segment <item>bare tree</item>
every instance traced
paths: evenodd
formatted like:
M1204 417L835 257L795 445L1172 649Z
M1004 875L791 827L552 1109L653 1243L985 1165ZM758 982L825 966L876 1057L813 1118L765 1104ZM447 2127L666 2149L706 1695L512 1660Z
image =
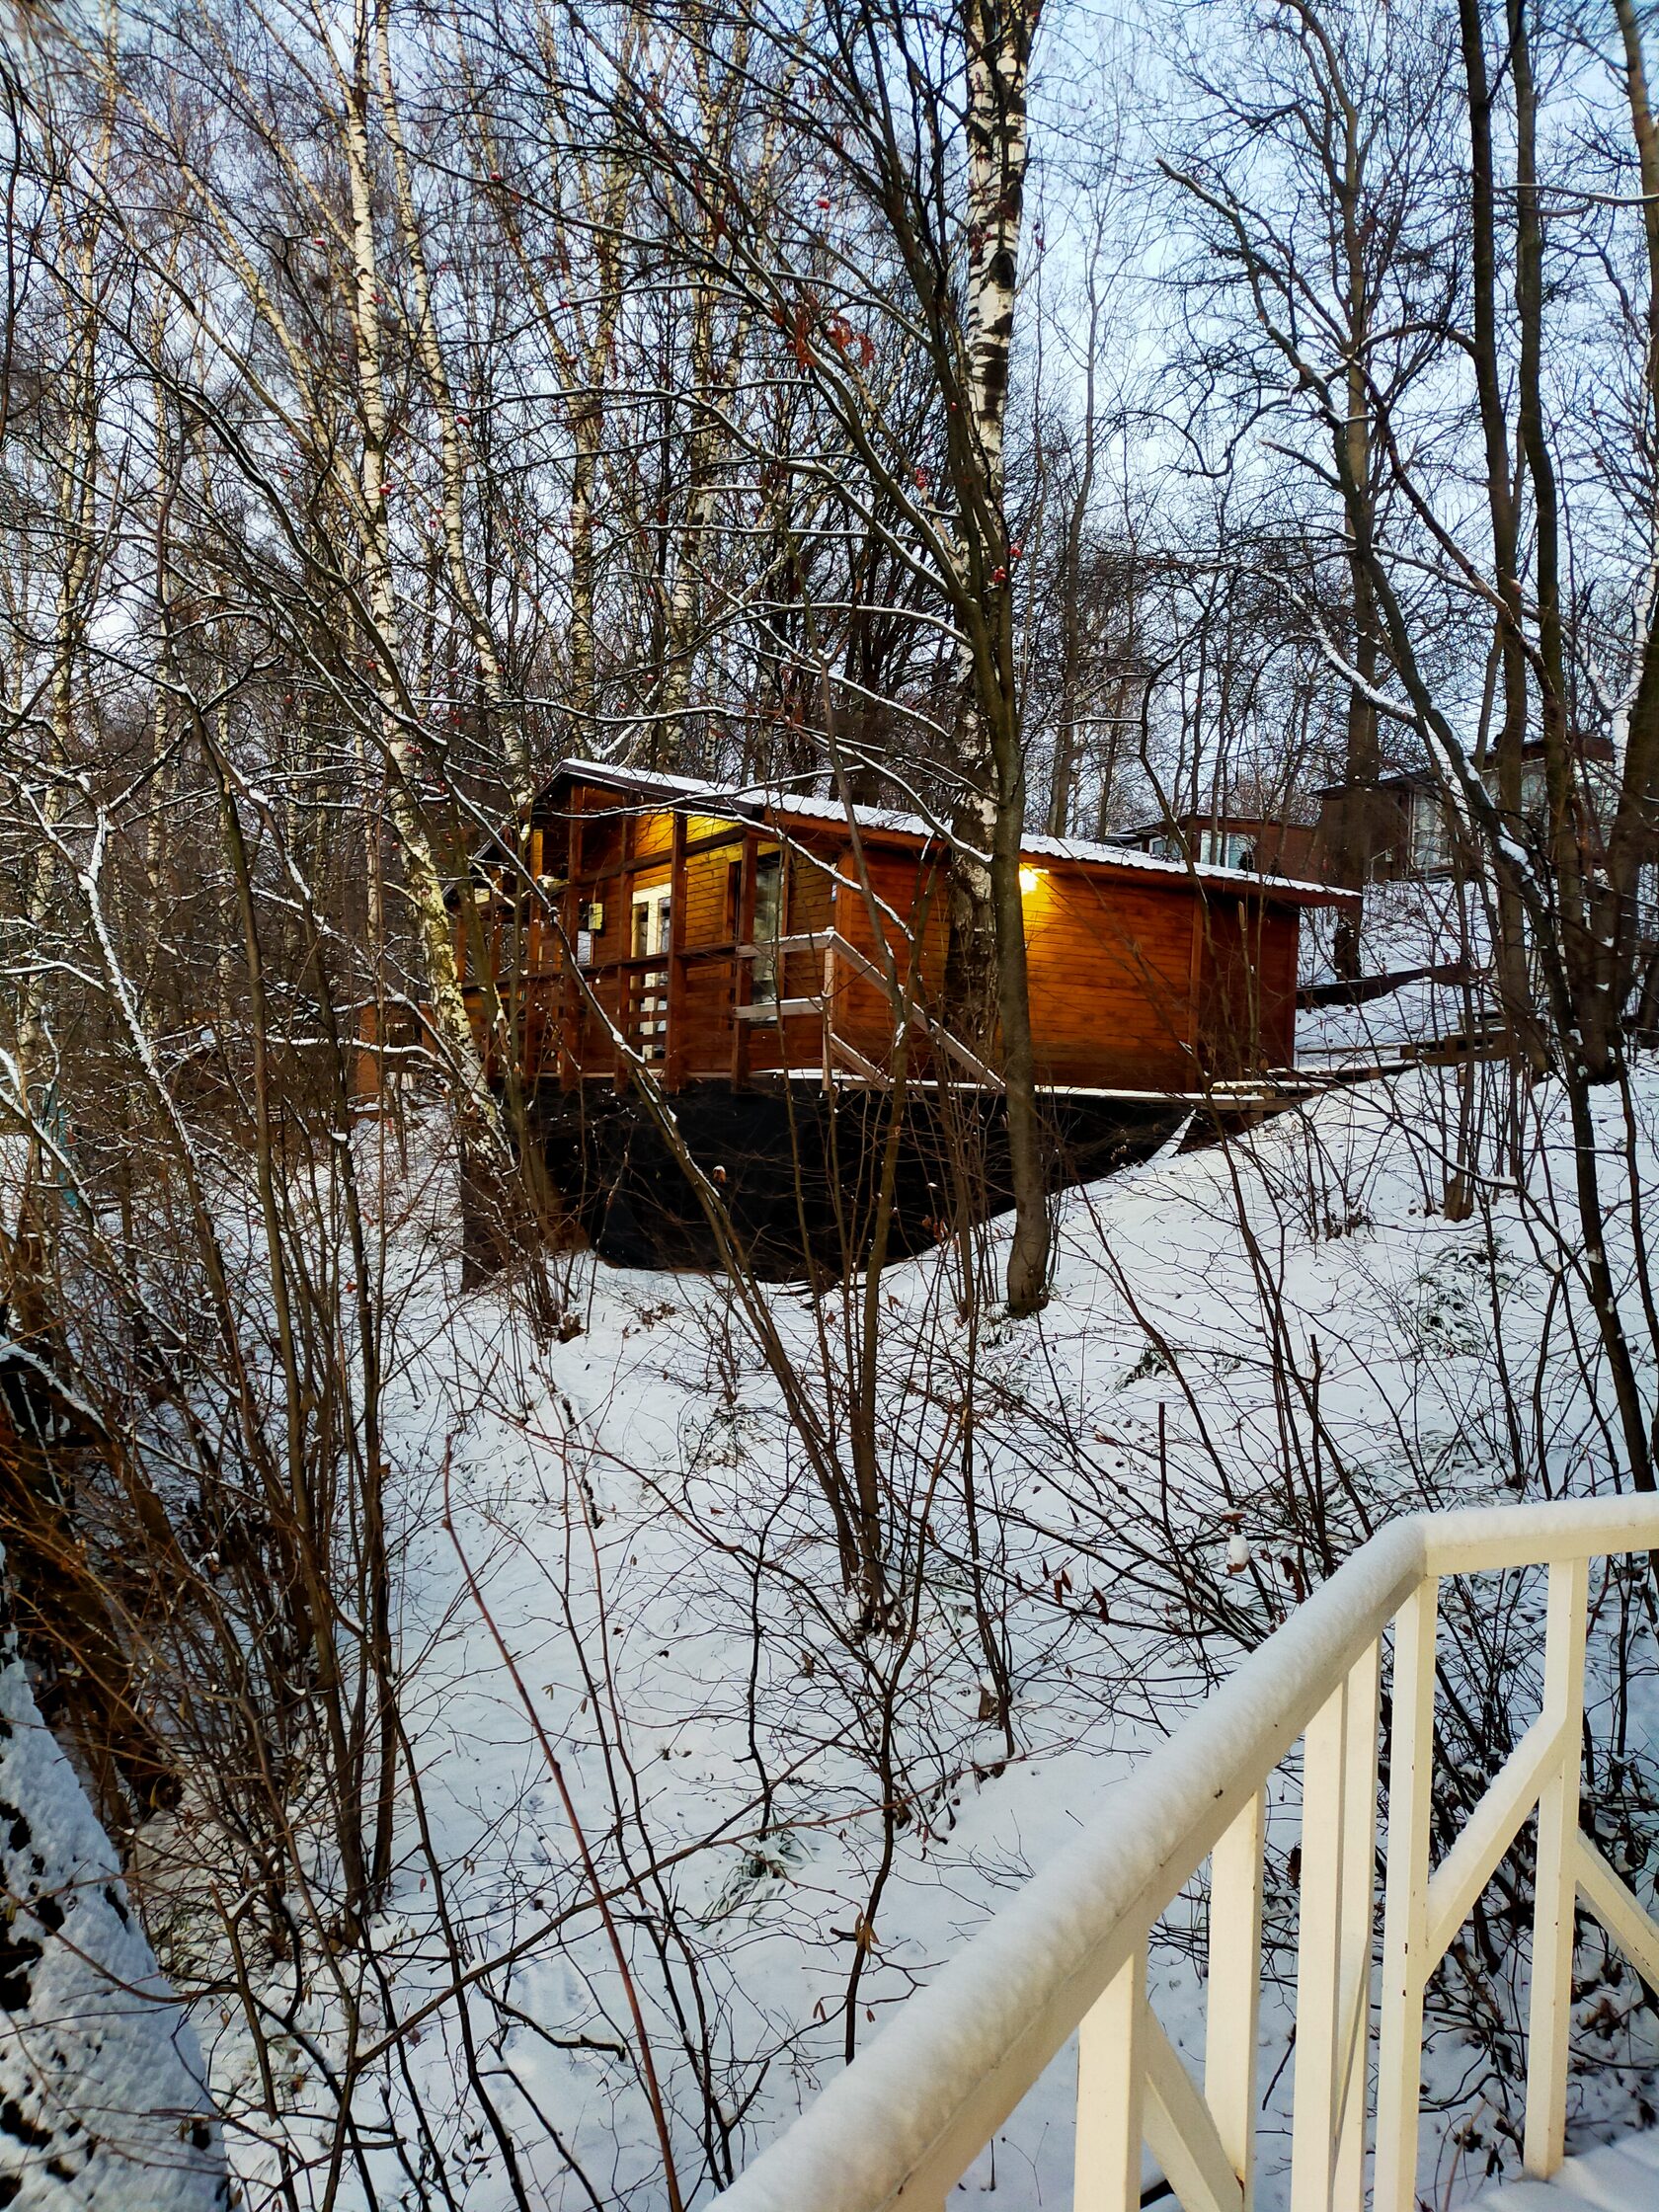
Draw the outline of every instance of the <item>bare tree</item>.
M1596 800L1576 704L1595 689L1595 640L1570 617L1562 573L1572 480L1562 450L1573 410L1545 396L1577 373L1571 350L1554 350L1549 328L1539 64L1546 40L1561 53L1561 29L1520 9L1504 18L1501 66L1512 104L1515 176L1506 195L1490 188L1492 70L1485 66L1485 22L1462 17L1459 34L1474 118L1465 211L1484 230L1472 259L1471 333L1463 331L1460 243L1419 196L1397 197L1394 262L1416 307L1395 312L1404 355L1330 340L1344 325L1319 307L1326 257L1308 267L1291 235L1237 179L1189 167L1180 180L1209 218L1212 250L1239 275L1265 398L1322 440L1301 458L1328 472L1386 645L1387 680L1367 673L1327 628L1325 652L1379 712L1419 740L1495 904L1503 990L1517 989L1516 915L1524 925L1535 986L1507 1013L1522 1051L1543 1051L1568 1089L1579 1135L1574 1167L1585 1279L1614 1382L1629 1479L1644 1489L1654 1482L1653 1432L1599 1224L1605 1201L1591 1133L1591 1089L1625 1077L1624 1043L1641 960L1640 881L1652 861L1655 764L1631 721L1610 796ZM1608 486L1632 527L1601 556L1643 593L1651 571L1654 506L1646 428L1633 447L1587 456L1582 482ZM1443 378L1461 380L1486 491L1487 539L1470 532L1460 499L1461 472L1412 430ZM1479 716L1467 713L1471 670L1444 642L1455 611L1476 609L1499 672L1512 656L1493 775ZM1385 131L1441 110L1431 49L1407 40L1396 46L1371 104ZM1634 120L1606 158L1640 173L1645 102L1639 55L1620 46L1617 62L1587 62L1617 80ZM1516 813L1518 652L1525 657L1530 720L1542 765L1542 805ZM1531 518L1532 576L1506 571L1518 548L1507 493L1490 497L1497 472L1517 471ZM1648 420L1649 310L1628 317L1636 411ZM1626 670L1626 714L1643 698L1651 641L1639 621ZM1617 255L1620 215L1581 199L1579 221L1613 226L1601 250ZM1507 251L1514 292L1500 329L1495 274ZM1351 435L1357 400L1368 423L1364 471ZM1641 231L1633 266L1642 298L1649 265ZM1507 242L1496 231L1499 199L1514 212ZM1410 161L1424 161L1437 140L1423 128ZM1334 211L1347 204L1335 174L1324 197ZM1513 380L1513 421L1506 426L1499 387ZM1319 59L1338 50L1335 32L1319 30ZM1291 127L1301 139L1303 110L1290 107Z
M685 106L654 77L632 84L626 114L644 164L671 165L675 191L719 228L718 257L707 231L679 225L675 251L774 335L765 374L810 386L831 443L764 450L764 465L848 508L861 534L878 509L895 556L926 581L954 642L958 671L950 747L954 846L949 994L955 1021L982 1040L996 1025L1017 1205L1007 1292L1014 1311L1032 1311L1043 1300L1049 1251L1043 1148L1031 1051L1018 856L1027 803L1016 660L1014 572L1021 556L1006 514L1006 439L1028 140L1028 88L1037 7L978 7L946 18L863 3L830 10L803 48L795 25L754 8L699 28L687 68ZM696 118L711 40L747 56L742 80L752 144L735 173ZM924 421L894 413L879 371L891 356L872 331L885 323L899 331L927 380ZM793 153L787 175L773 176L770 147L786 141Z

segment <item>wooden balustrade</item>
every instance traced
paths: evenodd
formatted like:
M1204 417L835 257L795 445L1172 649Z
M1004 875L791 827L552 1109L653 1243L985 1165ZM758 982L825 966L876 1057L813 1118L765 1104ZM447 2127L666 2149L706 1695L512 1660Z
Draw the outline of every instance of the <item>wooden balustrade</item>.
M1564 2145L1575 1911L1587 1908L1650 1982L1659 1982L1659 1925L1578 1826L1589 1561L1659 1546L1659 1500L1620 1497L1413 1516L1374 1537L1119 1788L1085 1835L1037 1874L717 2201L723 2212L879 2212L900 2204L940 2210L959 2177L1070 2036L1077 2035L1074 2212L1138 2212L1146 2144L1185 2212L1250 2212L1254 2174L1265 1803L1274 1770L1302 1745L1302 1814L1290 2194L1291 2212L1364 2212L1368 2162L1373 2212L1413 2212L1417 2178L1424 2001L1430 1978L1524 1823L1538 1810L1524 2159L1529 2173L1547 2178L1562 2163ZM1443 1577L1532 1566L1548 1567L1541 1708L1438 1864L1431 1867L1436 1652ZM1147 1948L1156 1923L1209 1860L1211 1894L1206 2047L1201 2089L1146 2001ZM1382 1944L1376 1970L1380 1690L1386 1659L1392 1674ZM1376 2112L1368 2110L1373 2020L1377 2024Z

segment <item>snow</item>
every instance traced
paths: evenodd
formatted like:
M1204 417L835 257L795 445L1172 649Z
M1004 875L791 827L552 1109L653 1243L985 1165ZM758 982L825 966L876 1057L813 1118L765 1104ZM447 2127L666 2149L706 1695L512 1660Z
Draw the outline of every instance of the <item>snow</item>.
M366 2163L386 2203L416 2202L387 2135L410 2137L417 2098L464 2212L499 2212L514 2197L466 2076L451 1963L433 1907L437 1873L465 1967L470 2023L532 2202L663 2204L661 2164L622 1976L590 1891L560 1783L619 1906L618 1936L654 2045L682 2191L703 2201L838 2073L852 1962L863 1960L852 2024L861 2049L1036 1869L1111 1814L1118 1784L1326 1569L1400 1511L1513 1496L1497 1351L1536 1393L1534 1493L1607 1489L1616 1476L1564 1321L1584 1322L1549 1224L1510 1191L1462 1224L1439 1212L1456 1094L1432 1069L1325 1097L1226 1149L1158 1158L1064 1199L1053 1303L1036 1322L983 1315L971 1343L949 1249L893 1267L882 1280L877 1447L909 1562L928 1552L912 1639L859 1637L842 1597L822 1505L779 1390L719 1281L569 1263L582 1335L536 1344L503 1292L458 1297L457 1230L439 1146L385 1198L391 1240L388 1446L400 1475L408 1724L419 1756L433 1859L409 1821L363 2002L386 2024L430 2005L400 2066L376 2065L361 2088ZM1262 2041L1264 2212L1286 2202L1295 1764L1274 1784ZM1472 2094L1500 2095L1481 2053L1435 2027L1423 2184L1455 2202L1515 2149L1490 2108L1459 2136ZM1035 2206L1069 2201L1072 2060L1062 2054L970 2175ZM972 1355L977 1368L976 1475L986 1577L1006 1628L1016 1749L1010 1758L988 1703L960 1483L960 1405ZM241 2017L197 2008L236 2163L256 2201L276 2168ZM848 1365L840 1302L782 1285L764 1294L795 1372L846 1421ZM1158 2015L1192 2066L1203 2049L1202 1902L1169 1914L1150 1970ZM1626 2123L1652 2090L1654 2055L1635 2020L1618 2031L1619 2068L1575 2084L1574 2123L1595 2133ZM328 2140L320 2069L284 2088L280 2129L303 2156ZM341 2020L316 1997L299 2023L317 2051L340 2057ZM1650 1174L1659 1078L1646 1068L1637 1110ZM1537 1094L1560 1188L1565 1130L1547 1091ZM891 1692L899 1775L882 1778L882 1693ZM1608 1209L1615 1252L1624 1249L1617 1173ZM504 1672L496 1632L515 1657L525 1698ZM1532 1680L1523 1637L1514 1666L1523 1704Z
M114 1853L62 1750L40 1720L8 1618L0 1619L0 1844L10 1918L0 1936L0 2202L23 2212L213 2212L229 2203L222 2140L206 2099L201 2056L196 2035L160 1975L118 1875Z
M695 799L734 815L836 824L846 822L849 811L842 800L775 786L751 785L735 787L664 772L622 768L575 758L560 761L548 781L568 775L637 795ZM1196 867L1185 860L1150 854L1128 845L1027 832L1020 843L1021 858L1061 860L1196 879L1208 884L1259 889L1264 885L1320 898L1330 895L1326 885L1208 864ZM918 812L853 805L851 818L862 829L929 840L948 834L945 824Z
M1650 2212L1659 2197L1659 2134L1635 2134L1582 2156L1567 2159L1552 2181L1523 2180L1483 2194L1477 2201L1477 2212Z
M1484 910L1468 889L1433 879L1377 885L1368 890L1361 967L1366 978L1466 964L1471 981L1422 979L1360 1004L1328 1003L1300 1009L1297 1025L1297 1061L1303 1066L1394 1061L1403 1049L1429 1039L1462 1035L1470 1021L1491 1013L1495 1004L1487 975L1490 943ZM1303 915L1300 983L1304 987L1329 986L1335 980L1331 957L1336 916L1312 910Z
M1494 1171L1470 1221L1440 1211L1460 1117L1455 1073L1427 1067L1324 1096L1220 1150L1163 1154L1062 1201L1054 1299L1036 1321L962 1317L951 1249L893 1266L882 1279L876 1441L908 1573L926 1553L912 1639L859 1637L842 1597L825 1514L778 1385L718 1280L567 1261L578 1336L538 1343L505 1289L463 1294L449 1147L416 1126L405 1175L377 1130L355 1132L387 1238L386 1450L396 1473L406 1708L433 1854L406 1802L393 1888L356 1991L371 2040L420 2015L398 2056L371 2063L356 2093L363 2162L380 2207L507 2212L514 2197L466 2065L453 1958L434 1908L440 1877L474 2043L534 2205L660 2211L666 2192L628 2002L543 1741L609 1890L662 2081L683 2193L702 2204L839 2074L851 1965L863 1962L852 2026L863 2050L1027 1880L1091 1833L1111 1844L1126 1778L1370 1530L1410 1509L1514 1496L1502 1369L1523 1399L1530 1495L1604 1491L1618 1479L1611 1441L1585 1389L1595 1337L1555 1232L1574 1245L1567 1127L1552 1085L1531 1095L1542 1150L1523 1199ZM170 2210L216 2202L211 2166L164 2115L200 2111L195 2032L250 2208L266 2212L284 2149L305 2169L332 2141L327 2073L348 2042L326 1976L298 2002L276 1967L259 1991L283 2019L273 2115L242 2015L206 1941L162 1954L192 2017L169 2011L148 1950L108 1900L113 1856L11 1658L0 1670L0 1797L52 1810L6 1875L68 2026L43 2054L34 2014L0 2014L0 2091L29 2114L93 2095L124 2115L95 2167L119 2177L131 2143L172 2161L65 2197L31 2156L25 2206ZM1520 2162L1508 2125L1517 2093L1480 2046L1436 2018L1427 2059L1422 2193L1454 2206ZM1294 1761L1273 1789L1262 2050L1261 2212L1286 2205L1298 1788ZM1587 1960L1579 2046L1610 2064L1574 2078L1574 2144L1627 2129L1655 2100L1655 2050L1629 1979ZM1074 2057L1062 2053L968 2178L1032 2208L1069 2203ZM762 1293L790 1362L845 1440L853 1312L786 1284ZM1462 989L1427 987L1302 1017L1332 1053L1370 1057L1462 1020ZM1149 1973L1158 2016L1195 2072L1203 2054L1202 1896L1169 1914ZM978 1627L961 1479L961 1397L972 1370L983 1575L1006 1630L1015 1753L1003 1742ZM1400 885L1367 902L1379 968L1431 964L1456 949L1460 926L1441 890ZM1614 1266L1629 1263L1624 1126L1611 1094L1597 1101ZM72 1898L77 1944L144 2001L74 1972L27 1902L31 1882ZM1634 1105L1644 1187L1659 1163L1659 1065L1642 1063ZM1537 1591L1517 1604L1516 1705L1529 1715ZM1659 1741L1648 1678L1629 1713L1637 1754ZM1305 929L1309 982L1329 974L1324 917ZM880 1721L891 1689L899 1776L883 1779ZM360 2212L367 2192L349 2161L336 2203ZM504 1669L495 1629L515 1658L526 1699ZM236 1245L255 1299L256 1247Z

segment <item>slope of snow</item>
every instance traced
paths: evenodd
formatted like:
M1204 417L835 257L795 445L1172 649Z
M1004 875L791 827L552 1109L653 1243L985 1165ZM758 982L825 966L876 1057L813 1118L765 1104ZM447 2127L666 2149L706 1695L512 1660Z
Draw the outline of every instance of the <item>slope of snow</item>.
M1481 2195L1474 2212L1650 2212L1659 2198L1659 2136L1644 2131L1565 2162L1558 2175L1548 2182L1525 2179Z
M63 1753L40 1717L7 1614L0 1612L0 1858L4 1871L8 1918L0 1936L0 2203L23 2212L216 2212L230 2202L220 2131L210 2112L198 2038L160 1975L118 1873L114 1852Z
M842 1593L822 1500L783 1396L719 1282L580 1265L581 1336L538 1347L498 1295L458 1302L454 1223L439 1175L405 1191L390 1438L403 1491L409 1726L420 1756L431 1857L410 1819L364 2007L378 2022L423 2013L419 2043L363 2083L364 2160L386 2204L409 2203L411 2144L466 2212L496 2212L515 2197L472 2085L435 1886L464 1965L470 2037L530 2203L662 2205L662 2156L631 2007L646 2019L682 2196L704 2198L837 2067L849 2025L858 2047L1029 1871L1109 1802L1110 1782L1375 1524L1414 1505L1514 1495L1503 1373L1523 1379L1533 1487L1588 1491L1618 1478L1587 1385L1584 1316L1551 1229L1496 1183L1489 1221L1449 1222L1439 1209L1457 1107L1451 1083L1431 1071L1324 1099L1227 1150L1158 1159L1063 1200L1054 1301L1038 1321L985 1318L972 1348L949 1248L883 1277L875 1440L896 1540L897 1635L859 1636ZM1296 1780L1275 1784L1262 2037L1264 2212L1285 2203ZM1069 2201L1071 2075L1064 2053L968 2181L1033 2206ZM1482 2055L1444 2032L1425 2063L1444 2109L1425 2128L1424 2187L1467 2194L1508 2142L1489 2110L1455 2142L1452 2123L1492 2086ZM846 1438L847 1334L860 1315L786 1286L766 1294L792 1366ZM1171 1913L1150 1975L1159 2014L1193 2064L1202 2050L1201 1900ZM253 2060L237 2021L211 2014L209 2060L249 2183L274 2177ZM976 1610L961 1419L972 1349L977 1375L973 1463L982 1583L1006 1637L1015 1754L998 1731ZM1613 2126L1652 2093L1654 2053L1640 2019L1620 2013L1618 2067L1575 2091L1581 2123ZM301 2154L327 2141L321 2073L302 2070L281 2120ZM1608 1122L1609 1237L1622 1258L1620 1123ZM1536 1592L1515 1608L1517 1701L1526 1706ZM344 2050L339 2017L312 1998L299 2025L321 2053ZM619 1905L607 1932L582 1865L586 1845ZM1638 1133L1650 1176L1659 1085L1647 1072ZM1652 1741L1651 1687L1637 1684L1631 1742ZM1564 1132L1540 1097L1558 1187ZM432 1219L445 1256L434 1266L420 1236Z

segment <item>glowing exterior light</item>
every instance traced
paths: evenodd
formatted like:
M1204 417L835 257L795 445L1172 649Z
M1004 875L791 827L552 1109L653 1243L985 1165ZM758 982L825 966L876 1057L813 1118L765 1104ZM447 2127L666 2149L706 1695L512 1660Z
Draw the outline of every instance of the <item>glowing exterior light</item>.
M1042 879L1042 871L1031 867L1023 866L1019 869L1019 885L1022 896L1029 896L1034 893Z

